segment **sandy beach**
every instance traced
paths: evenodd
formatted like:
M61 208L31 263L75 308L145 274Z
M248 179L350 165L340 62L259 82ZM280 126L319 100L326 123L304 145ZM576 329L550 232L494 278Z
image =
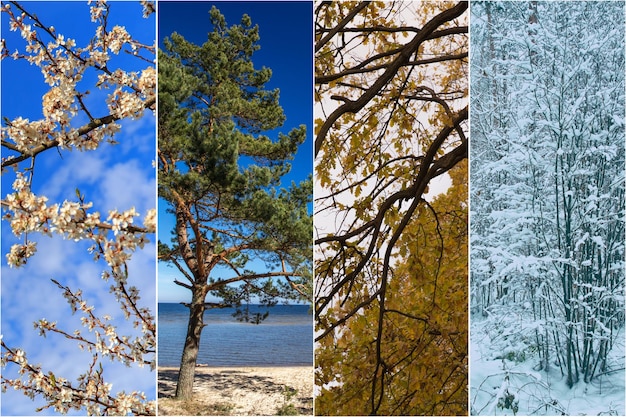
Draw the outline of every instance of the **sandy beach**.
M159 388L158 415L251 415L262 416L285 415L313 415L313 366L291 367L214 367L198 366L196 370L193 401L181 402L171 398L174 394L178 368L159 367L158 372ZM297 390L290 398L288 392Z

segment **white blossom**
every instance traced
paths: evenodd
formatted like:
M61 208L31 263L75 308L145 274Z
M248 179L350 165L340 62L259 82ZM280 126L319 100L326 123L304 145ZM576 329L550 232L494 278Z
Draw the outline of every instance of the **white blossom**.
M9 30L18 32L23 40L23 47L11 53L1 45L3 58L22 60L38 67L49 89L42 97L32 97L34 106L41 104L41 119L33 120L17 116L0 128L0 135L9 152L3 155L3 175L15 174L11 189L3 198L3 218L19 241L12 245L6 256L9 267L19 268L37 253L36 241L29 239L33 235L60 236L69 240L86 242L95 262L103 268L99 277L105 289L110 287L124 316L139 330L131 336L120 334L110 315L99 311L85 299L80 289L72 289L54 280L73 313L80 314L82 328L69 331L59 328L56 322L43 318L33 324L41 336L54 333L75 341L78 347L94 354L94 363L75 381L70 381L29 362L25 350L10 347L0 336L2 367L15 365L19 371L16 378L3 377L1 387L4 392L9 388L21 391L30 398L41 396L46 402L46 407L65 414L71 409L82 409L90 415L155 414L155 402L147 400L145 394L137 392L111 394L112 385L103 379L106 374L96 365L116 361L129 365L155 367L155 319L150 310L138 305L139 291L128 284L127 265L133 254L149 241L156 228L156 211L152 209L140 214L135 208L110 211L105 220L87 196L79 195L75 198L51 203L46 195L38 195L31 187L33 178L38 176L37 169L17 162L19 157L27 161L38 153L57 148L84 151L95 150L114 137L122 129L117 120L141 118L146 108L155 109L156 89L156 71L154 65L146 65L142 71L129 71L119 68L112 72L105 68L113 56L127 47L135 54L142 50L154 55L155 47L142 45L121 25L109 27L108 6L105 0L89 1L89 10L95 33L91 41L82 47L77 47L76 40L68 37L49 26L35 17L15 10L8 4L3 4L0 11L8 15ZM90 93L80 82L87 71L96 73L99 81L94 85L106 94L105 102L113 119L106 123L86 107L90 103L83 98ZM144 18L154 12L154 2L142 1ZM143 216L143 226L134 225L134 217ZM14 167L14 174L5 167Z

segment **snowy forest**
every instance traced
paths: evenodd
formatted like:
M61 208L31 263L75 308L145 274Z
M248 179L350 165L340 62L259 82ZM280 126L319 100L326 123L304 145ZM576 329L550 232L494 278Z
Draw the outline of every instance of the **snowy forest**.
M471 327L470 404L472 414L501 415L624 415L624 8L621 2L479 2L471 4L471 55L470 236Z

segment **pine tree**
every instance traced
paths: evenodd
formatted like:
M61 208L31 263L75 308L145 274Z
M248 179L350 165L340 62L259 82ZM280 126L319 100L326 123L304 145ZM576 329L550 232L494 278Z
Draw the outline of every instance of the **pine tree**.
M158 151L159 193L176 219L171 244L159 242L159 259L175 266L187 280L174 283L191 290L189 325L182 356L176 398L187 398L191 396L205 308L237 305L257 299L264 305L272 305L282 298L311 299L312 220L307 207L311 201L312 187L311 178L286 190L279 188L281 178L291 170L290 162L307 135L304 124L273 140L261 133L282 127L285 117L278 100L280 91L264 89L272 74L269 68L254 69L252 54L259 49L258 26L252 26L250 17L244 14L239 25L227 26L224 16L214 6L209 13L213 30L203 45L194 45L175 33L164 42L164 50L159 52L159 147ZM237 309L238 318L259 323L265 315L249 315L246 308ZM265 269L259 270L251 264L252 260L265 262ZM206 303L208 294L222 299L221 303ZM233 274L230 278L214 277L216 270Z

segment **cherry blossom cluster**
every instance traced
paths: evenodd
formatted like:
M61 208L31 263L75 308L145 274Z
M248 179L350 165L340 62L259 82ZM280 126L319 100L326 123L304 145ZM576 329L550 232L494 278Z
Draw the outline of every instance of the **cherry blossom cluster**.
M151 14L155 12L155 4L153 0L140 0L141 5L142 3L143 9L143 17L146 18L150 16Z
M142 336L133 338L126 336L120 336L111 320L111 316L105 314L100 317L96 315L94 306L90 306L82 297L82 290L72 291L69 287L61 285L58 281L54 280L55 284L61 289L73 313L80 312L82 326L94 336L86 336L79 330L70 333L58 328L55 322L50 322L44 318L34 323L34 327L39 331L40 335L45 336L47 332L54 332L76 341L79 349L91 352L97 352L100 356L107 357L111 360L121 362L128 366L135 364L139 367L149 366L153 370L156 365L154 355L156 342L155 337L154 318L148 309L139 309L134 315L133 327L142 327ZM137 289L119 288L129 293L128 299L134 299L136 305L137 299L133 296L138 295Z
M33 235L50 236L57 235L76 242L88 242L88 251L103 269L100 277L115 297L126 320L134 330L121 334L119 326L109 315L101 314L83 298L81 289L72 289L54 280L68 303L72 313L79 314L83 328L70 331L59 328L56 322L43 318L33 324L42 337L51 332L75 342L79 348L93 354L88 369L73 383L50 370L45 372L40 365L30 363L24 350L12 347L0 340L2 348L1 363L3 368L11 364L17 368L19 377L12 379L3 374L1 378L2 391L13 387L31 398L42 397L47 404L40 409L52 408L61 414L73 409L86 411L90 415L155 415L155 401L148 401L145 393L117 391L105 380L106 362L115 361L131 366L155 368L156 325L151 309L139 306L140 290L129 283L128 266L133 254L142 249L156 231L156 209L148 210L139 226L135 219L141 216L134 207L124 211L114 210L103 216L77 189L77 199L51 203L46 195L39 195L32 190L33 177L37 175L34 161L38 154L55 148L87 151L96 149L104 143L112 141L121 128L117 120L142 118L146 109L155 111L156 95L155 45L146 45L134 39L124 26L108 26L110 4L103 0L89 1L90 17L96 26L93 39L85 46L79 47L75 40L58 33L54 27L46 25L17 2L3 4L0 11L8 15L10 30L19 32L26 46L11 52L4 39L0 45L0 55L5 59L24 60L38 67L50 90L41 98L43 118L35 120L17 116L0 129L3 150L2 175L8 173L7 167L15 171L12 189L2 200L3 218L20 241L12 246L6 257L9 267L18 268L37 254L37 243L29 237ZM109 70L110 59L123 51L129 53L147 64L141 71ZM105 104L109 114L92 114L84 99L90 94L89 88L96 88L106 92ZM86 71L96 71L98 78L96 85L86 87L82 81ZM144 17L149 17L156 9L153 1L141 0ZM88 123L78 125L79 116Z
M119 131L119 125L114 122L127 117L140 118L146 108L154 109L156 98L156 73L154 65L147 66L141 73L119 70L111 71L107 66L112 54L116 55L125 48L132 54L151 63L155 60L141 55L146 52L154 57L155 45L145 45L133 39L124 27L118 25L109 30L107 26L109 6L105 1L97 1L91 8L91 20L100 24L95 31L95 40L84 47L77 47L75 40L57 33L53 26L46 27L34 16L18 5L16 13L8 2L1 9L10 16L9 30L19 31L26 44L23 52L16 50L9 54L6 43L2 42L2 57L10 56L14 59L23 59L40 68L45 81L51 88L42 98L42 104L44 119L32 121L19 116L0 131L3 139L10 138L13 143L8 148L21 153L37 153L50 147L58 146L83 150L94 150L101 141L112 136ZM104 118L96 117L89 112L83 98L89 94L89 90L81 91L79 85L86 71L94 68L99 74L98 88L111 90L106 101L111 113ZM82 111L92 121L84 127L72 126L71 121ZM150 7L155 8L152 3L143 1L144 15ZM3 168L13 158L3 159ZM42 33L35 31L33 27L42 27ZM52 40L46 42L43 38L44 34Z
M134 218L139 215L133 207L125 212L110 211L107 221L101 221L99 212L88 212L94 203L85 203L82 198L78 201L64 201L60 204L47 205L48 197L38 196L31 191L29 182L22 173L18 171L13 186L14 192L7 195L1 204L7 213L2 217L8 221L14 234L19 237L34 232L49 236L55 233L76 241L88 239L94 242L89 251L95 254L94 259L99 260L101 255L117 274L138 247L142 249L147 241L146 234L155 232L156 211L152 209L146 214L144 227L133 226ZM23 244L14 244L7 258L9 266L15 267L25 264L30 256L36 252L36 242L27 241ZM113 231L113 239L108 237L110 231Z
M9 387L22 392L33 400L37 396L43 396L47 401L46 405L37 409L38 412L51 407L57 412L65 414L72 409L76 410L85 409L89 415L155 415L155 402L146 401L145 393L139 392L120 392L115 395L111 395L112 384L106 382L103 378L105 370L100 363L95 361L91 363L87 372L79 376L77 383L73 385L70 381L51 372L44 373L41 366L29 363L25 352L20 349L12 349L1 340L0 344L4 350L0 361L3 368L9 361L19 366L19 374L30 376L26 379L3 380L2 391L6 392Z

